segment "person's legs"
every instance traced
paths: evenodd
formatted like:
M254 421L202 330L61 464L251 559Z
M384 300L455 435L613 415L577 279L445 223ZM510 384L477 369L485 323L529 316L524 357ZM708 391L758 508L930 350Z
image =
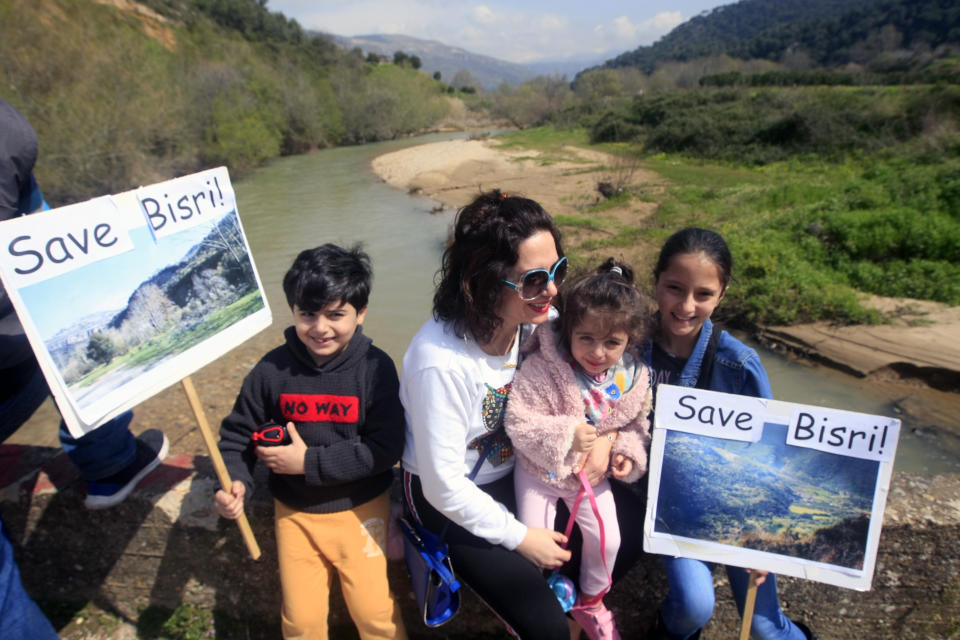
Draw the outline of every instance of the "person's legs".
M121 471L132 463L136 455L136 440L129 428L133 415L132 411L127 411L80 437L74 437L69 431L64 421L60 423L59 438L63 449L86 480L98 480L108 477Z
M347 511L329 514L317 514L322 530L316 531L321 554L331 561L338 572L344 600L362 639L403 640L407 638L398 603L391 592L387 577L386 534L390 511L389 493L385 493L374 499Z
M54 640L59 637L50 623L34 602L27 594L22 585L18 568L13 555L13 548L1 519L0 521L0 638L21 638L33 640Z
M328 636L329 593L334 573L333 565L319 554L310 533L313 528L309 514L291 509L279 501L275 501L275 526L279 571L282 594L281 629L284 640L307 639L327 640Z
M148 429L135 438L129 428L133 415L132 411L127 411L78 438L74 437L68 430L65 424L61 422L59 436L63 448L86 481L88 493L84 505L91 509L108 508L124 500L142 478L156 468L167 455L169 443L165 435L159 429Z
M89 508L105 508L120 503L144 476L154 469L166 456L168 445L166 437L159 430L149 429L135 439L129 428L133 415L132 411L127 411L78 438L71 434L61 419L59 437L62 447L87 483L88 494L84 504ZM30 359L19 365L0 371L0 443L11 435L30 418L51 393L36 359Z
M620 534L616 519L616 511L609 482L604 480L593 489L598 513L594 513L588 494L583 496L576 512L576 521L581 531L583 539L580 581L580 597L570 613L592 640L619 640L620 636L611 611L607 609L602 600L611 585L610 570L614 565L620 542ZM576 503L570 499L568 506L572 510Z
M569 640L569 630L566 617L556 597L549 588L541 571L519 553L474 536L439 513L424 499L418 477L404 473L405 497L413 497L412 511L427 529L438 534L449 521L446 537L454 573L460 581L470 587L505 624L511 634L524 640ZM480 487L514 512L513 479L511 474L496 482Z
M552 528L556 516L556 505L559 496L567 494L554 487L543 483L517 464L514 471L514 489L517 507L516 514L518 519L529 527L540 528Z
M757 593L751 625L751 637L757 640L805 640L806 634L784 615L780 607L777 590L775 574L769 573L763 584L757 587ZM738 610L742 617L747 590L749 586L750 574L744 569L727 565L726 569Z
M669 586L668 594L662 609L662 621L671 639L684 640L690 637L706 624L712 616L715 600L711 566L699 560L668 556L663 556L663 563Z
M576 521L580 528L583 538L581 571L579 584L583 597L595 597L606 592L611 584L609 571L613 568L620 545L620 536L615 505L609 482L604 480L593 489L600 517L594 513L587 495L582 498L576 516ZM601 548L601 524L603 528L603 548ZM573 508L572 499L567 506Z
M34 359L20 365L0 371L0 444L4 441L29 419L49 396L49 390L44 377Z

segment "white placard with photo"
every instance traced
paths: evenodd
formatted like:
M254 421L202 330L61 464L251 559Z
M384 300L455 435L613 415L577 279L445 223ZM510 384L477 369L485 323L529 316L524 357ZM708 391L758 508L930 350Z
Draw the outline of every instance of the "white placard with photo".
M892 418L662 384L658 386L649 469L649 494L644 531L645 551L779 573L858 590L870 589L901 422Z
M134 190L0 222L0 276L69 430L77 438L211 362L271 324L271 314L237 210L234 192L225 166Z

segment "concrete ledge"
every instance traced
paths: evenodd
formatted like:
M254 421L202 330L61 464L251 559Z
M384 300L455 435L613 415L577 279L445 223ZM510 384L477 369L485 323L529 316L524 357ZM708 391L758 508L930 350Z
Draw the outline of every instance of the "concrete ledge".
M146 478L123 504L104 511L87 511L83 506L83 485L56 449L21 447L0 446L0 510L11 532L26 587L35 598L72 605L91 602L132 622L146 606L175 607L182 601L217 608L234 617L278 620L279 595L270 498L258 493L248 516L264 555L257 561L250 560L235 524L219 520L212 506L215 478L207 457L173 456ZM887 508L872 591L862 593L789 578L780 578L781 601L788 616L807 621L823 640L858 638L901 640L957 637L960 620L960 475L926 476L895 474ZM624 638L643 637L667 588L657 557L645 557L615 589L608 600ZM418 621L403 561L391 562L390 581L400 597L411 638L503 638L503 628L475 597L466 593L460 613L442 629L428 630ZM717 608L703 638L736 637L740 623L722 571L716 570ZM334 600L331 622L333 627L351 625L338 593Z

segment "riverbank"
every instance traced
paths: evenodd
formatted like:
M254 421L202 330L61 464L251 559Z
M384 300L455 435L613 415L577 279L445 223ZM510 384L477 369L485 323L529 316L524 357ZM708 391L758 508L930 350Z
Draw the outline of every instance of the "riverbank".
M880 407L871 411L901 418L904 433L920 445L913 452L903 451L901 468L929 473L954 472L960 453L960 308L925 301L872 297L869 302L891 318L889 324L864 326L835 326L828 323L758 327L751 337L767 348L807 367L827 367L850 377L847 385L862 389L860 395L880 400ZM585 263L594 263L611 255L611 251L643 272L655 258L647 242L630 242L610 250L604 243L610 236L609 229L579 223L587 217L583 211L603 201L596 184L615 181L629 174L629 186L646 194L617 206L603 205L602 218L634 228L643 226L644 218L656 213L667 180L640 164L624 169L622 160L594 150L568 146L546 153L507 146L492 138L431 143L381 155L372 161L372 169L381 179L397 189L426 196L439 203L433 210L452 210L466 205L481 191L495 188L536 199L561 222L566 250L578 254ZM775 394L795 391L774 388Z
M478 192L495 187L535 199L556 217L579 215L582 208L600 200L596 185L616 169L618 161L614 156L587 149L566 146L564 159L545 161L540 152L502 148L493 138L432 143L377 156L372 165L374 172L384 181L397 188L425 195L453 209L467 204ZM893 321L886 325L837 327L827 323L761 328L755 336L766 344L860 377L924 386L956 394L960 389L960 308L931 302L873 297L868 303L889 314ZM632 171L630 184L655 194L666 182L658 175L639 166ZM639 220L656 210L657 202L629 203L613 213ZM578 229L564 229L566 245L575 247L589 237L589 232ZM626 258L637 264L646 264L650 256L627 253Z

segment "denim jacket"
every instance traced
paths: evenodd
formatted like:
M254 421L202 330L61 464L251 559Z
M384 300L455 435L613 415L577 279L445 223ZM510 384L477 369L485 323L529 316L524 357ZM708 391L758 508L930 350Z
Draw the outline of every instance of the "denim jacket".
M755 350L747 346L723 330L721 333L709 386L709 390L755 397L772 398L772 391L768 377ZM683 369L677 385L691 387L695 386L699 375L704 354L711 335L716 327L708 318L704 323L697 342ZM640 352L642 360L648 367L652 367L652 342L648 340L641 345Z

